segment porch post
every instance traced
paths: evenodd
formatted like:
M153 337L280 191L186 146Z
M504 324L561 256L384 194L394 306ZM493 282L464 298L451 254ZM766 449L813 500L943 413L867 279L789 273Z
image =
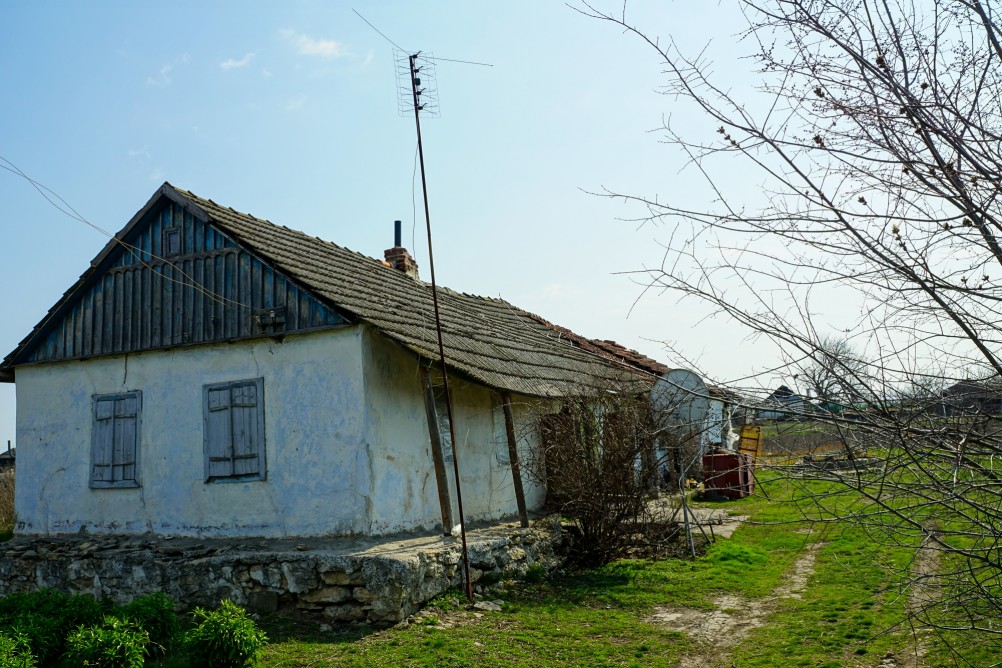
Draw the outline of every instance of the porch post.
M429 434L432 448L432 454L437 484L444 535L451 535L452 527L454 526L451 497L446 469L433 387L427 370L422 366L420 371L424 393L424 397Z
M502 393L502 400L510 463L517 506L522 528L527 528L529 524L521 476L514 426L513 412L509 393Z

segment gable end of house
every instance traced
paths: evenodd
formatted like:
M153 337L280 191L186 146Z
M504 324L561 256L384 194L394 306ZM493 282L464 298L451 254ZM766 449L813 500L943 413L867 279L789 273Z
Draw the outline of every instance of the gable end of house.
M286 334L349 325L349 316L334 309L301 285L220 230L201 209L166 183L128 225L110 241L83 275L0 366L0 381L11 382L17 365L95 357Z

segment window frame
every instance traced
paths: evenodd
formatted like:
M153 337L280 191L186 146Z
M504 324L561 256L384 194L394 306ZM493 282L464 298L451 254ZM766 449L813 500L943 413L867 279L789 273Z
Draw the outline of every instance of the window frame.
M203 417L203 464L204 474L203 479L205 484L251 482L267 480L266 437L264 411L264 377L250 378L207 384L203 385L202 397ZM239 387L253 386L256 388L256 410L255 421L258 437L256 446L258 466L256 473L221 475L212 474L210 468L210 429L209 425L210 413L209 398L210 392L225 389L230 390L230 401L232 402L232 390ZM231 452L234 446L232 424L232 411L230 416L231 423L229 448ZM232 410L232 404L228 408Z
M91 449L89 473L89 488L94 489L132 489L141 487L141 465L142 403L142 392L138 390L105 394L92 394L91 411ZM112 402L112 438L114 438L114 424L116 416L114 404L123 399L134 399L136 403L134 436L133 441L133 460L134 474L132 479L112 480L97 480L95 476L95 469L98 457L98 405L103 402ZM114 447L112 447L112 457L110 466L114 471Z
M162 228L162 257L166 258L179 256L183 254L184 250L183 235L182 227L179 225ZM176 248L172 248L173 244L176 239Z

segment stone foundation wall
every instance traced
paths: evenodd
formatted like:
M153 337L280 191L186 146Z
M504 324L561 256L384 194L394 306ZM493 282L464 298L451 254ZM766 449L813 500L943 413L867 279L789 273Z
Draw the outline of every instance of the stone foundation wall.
M224 597L261 612L284 611L313 615L333 623L362 622L377 625L395 624L418 610L426 601L462 583L461 544L457 537L413 536L382 540L206 540L84 535L41 538L17 538L0 545L0 595L51 587L74 594L82 593L124 604L141 595L162 590L187 608L197 605L214 607ZM468 531L471 579L475 582L488 573L503 577L521 576L534 564L550 569L562 563L559 522L553 517L526 529L510 524Z

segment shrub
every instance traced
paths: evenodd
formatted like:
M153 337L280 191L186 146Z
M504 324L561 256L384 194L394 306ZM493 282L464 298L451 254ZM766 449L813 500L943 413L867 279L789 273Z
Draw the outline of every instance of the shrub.
M144 664L147 653L146 647L149 642L149 634L131 621L112 616L106 616L99 627L81 627L70 633L66 640L65 658L72 666L98 666L102 668L141 668Z
M62 652L65 637L58 620L44 614L25 613L20 615L7 627L15 634L24 639L34 656L43 664L57 658Z
M44 589L33 592L14 594L0 600L0 628L14 629L26 639L39 662L44 665L58 657L63 651L67 634L76 627L96 625L101 620L105 612L105 607L91 596L81 595L71 596L53 589Z
M211 611L196 607L192 613L197 625L185 634L185 646L191 657L191 665L203 668L240 668L247 665L256 657L267 641L267 637L246 614L244 609L228 600L223 600L218 609Z
M30 648L27 638L19 634L7 632L0 632L0 668L35 668L37 664Z
M134 622L149 634L149 644L147 648L150 654L155 656L165 654L178 634L180 623L177 615L174 610L174 601L168 596L161 592L141 596L122 609L122 616Z

